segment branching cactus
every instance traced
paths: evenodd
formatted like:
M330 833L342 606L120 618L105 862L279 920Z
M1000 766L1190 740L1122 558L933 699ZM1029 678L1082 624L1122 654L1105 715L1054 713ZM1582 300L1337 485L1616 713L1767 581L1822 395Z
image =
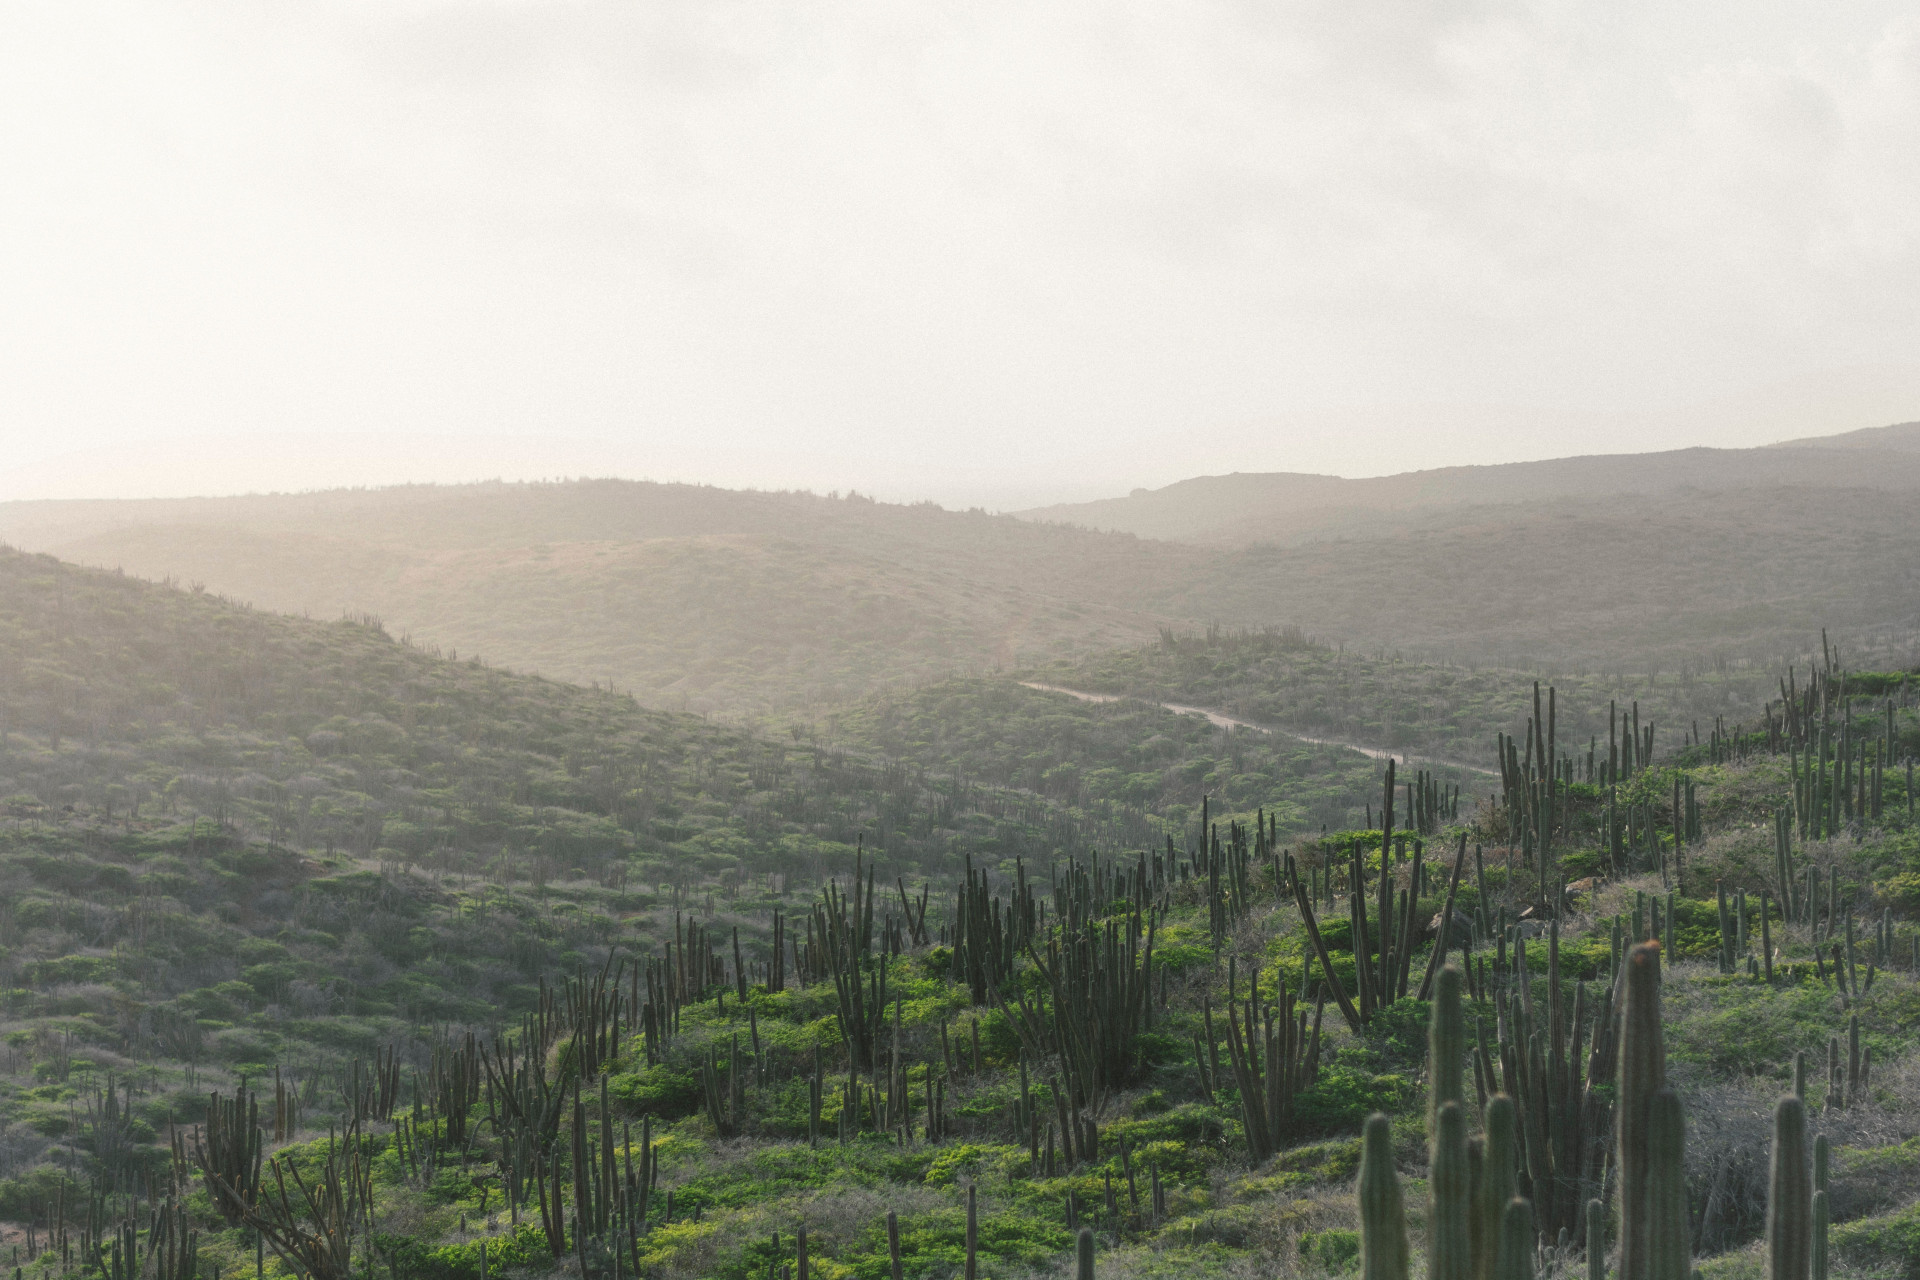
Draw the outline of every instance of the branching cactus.
M1390 1120L1385 1114L1375 1113L1367 1121L1364 1133L1362 1163L1357 1186L1361 1225L1361 1260L1362 1280L1408 1280L1409 1255L1402 1192L1395 1164Z

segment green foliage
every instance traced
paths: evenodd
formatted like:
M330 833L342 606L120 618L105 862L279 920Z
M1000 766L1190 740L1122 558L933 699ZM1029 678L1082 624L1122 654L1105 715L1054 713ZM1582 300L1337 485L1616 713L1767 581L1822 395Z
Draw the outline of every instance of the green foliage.
M803 912L822 877L850 871L856 839L878 860L881 909L930 880L933 928L949 924L951 871L965 856L1005 877L1018 857L1043 899L1058 853L1098 850L1109 867L1187 840L1203 793L1218 817L1257 803L1286 823L1339 828L1306 853L1379 855L1365 821L1377 767L1345 751L1237 732L1136 704L1086 704L988 679L954 679L845 710L827 748L802 732L771 741L620 699L435 657L367 626L274 619L206 598L0 554L0 795L19 795L0 819L0 979L12 1024L0 1097L10 1175L0 1186L0 1215L17 1220L124 1137L137 1167L164 1180L163 1132L204 1120L207 1091L283 1068L311 1107L282 1155L311 1173L325 1126L338 1124L343 1065L393 1044L408 1066L400 1120L440 1035L515 1027L562 975L664 947L687 918L740 937L749 962L766 960L772 911L808 946ZM670 1045L611 1045L609 1132L649 1122L661 1177L641 1266L658 1277L760 1277L791 1260L794 1228L805 1221L821 1277L887 1275L883 1213L898 1210L907 1274L946 1273L962 1263L965 1188L979 1193L988 1273L1057 1269L1070 1248L1065 1197L1102 1232L1102 1270L1190 1275L1285 1271L1335 1275L1354 1269L1358 1239L1340 1213L1362 1161L1361 1127L1375 1111L1374 1173L1418 1166L1430 1010L1415 998L1387 1005L1358 1034L1329 1018L1315 1079L1298 1093L1288 1147L1250 1169L1232 1078L1203 1087L1193 1056L1203 999L1221 1020L1229 954L1239 983L1301 991L1305 957L1293 906L1269 907L1264 864L1256 907L1216 949L1199 885L1174 886L1157 925L1154 1025L1126 1045L1138 1074L1097 1113L1099 1149L1049 1177L1032 1155L1022 1105L1056 1118L1050 1061L1032 1062L1024 1090L1008 1018L950 982L951 952L933 944L886 961L915 1129L838 1139L845 1063L832 985L707 989L679 1010ZM1896 970L1845 1009L1806 966L1803 940L1775 933L1786 958L1775 984L1688 967L1668 984L1667 1050L1689 1081L1784 1073L1795 1049L1816 1051L1858 1011L1879 1083L1920 1033L1920 987ZM555 1270L538 1228L503 1226L499 1131L477 1122L467 1147L418 1165L383 1120L369 1137L384 1264L401 1280L477 1280L483 1238L492 1275ZM1389 733L1505 713L1506 693L1468 708L1481 675L1332 653L1301 642L1175 643L1172 675L1220 683L1283 673L1271 697ZM1697 770L1710 837L1691 853L1717 875L1783 787L1776 763ZM1898 822L1819 851L1841 865L1857 904L1902 901L1899 876L1920 873L1920 849ZM1866 1213L1862 1183L1902 1184L1913 1162L1904 1148L1842 1149L1835 1201ZM742 1066L741 1137L718 1137L696 1067L713 1052ZM1561 940L1562 973L1593 982L1611 961L1606 920ZM1716 905L1683 898L1676 932L1683 962L1717 946ZM243 1235L219 1230L203 1193L189 1203L225 1276L252 1266ZM109 1067L138 1095L117 1136L90 1118ZM1110 1178L1120 1214L1158 1178L1166 1211L1116 1225L1104 1204ZM1337 911L1322 924L1337 976L1352 980L1351 934ZM1490 909L1529 902L1526 879L1489 866ZM945 1085L946 1138L925 1141L926 1084ZM542 1058L564 1087L584 1060L568 1038ZM1605 854L1573 841L1560 852L1562 870L1606 867ZM814 1061L825 1083L818 1144L808 1143ZM1618 910L1621 886L1584 892L1579 910ZM1156 659L1123 655L1092 662L1153 675ZM1328 678L1336 692L1319 705L1294 675ZM599 1132L595 1084L580 1091L587 1132ZM1567 795L1588 817L1604 800L1582 784ZM1639 781L1653 800L1672 779L1664 766ZM1026 961L1009 990L1041 987ZM1481 907L1470 867L1461 904ZM573 1183L563 1129L560 1180Z
M1317 1232L1304 1232L1299 1239L1299 1253L1303 1268L1311 1274L1341 1275L1358 1270L1360 1245L1359 1236L1355 1231L1336 1228Z
M382 1234L378 1242L397 1280L481 1280L481 1253L485 1250L487 1275L529 1268L543 1269L552 1260L545 1238L535 1225L524 1223L507 1234L435 1247L412 1236Z
M1831 1227L1831 1247L1843 1259L1861 1269L1913 1279L1920 1276L1920 1201L1900 1210Z

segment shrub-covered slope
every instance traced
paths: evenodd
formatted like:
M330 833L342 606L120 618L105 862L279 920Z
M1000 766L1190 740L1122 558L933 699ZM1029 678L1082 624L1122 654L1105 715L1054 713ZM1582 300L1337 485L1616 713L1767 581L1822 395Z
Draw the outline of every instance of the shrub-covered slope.
M1605 1154L1625 1069L1586 1055L1610 1035L1624 945L1659 936L1666 1075L1686 1120L1684 1251L1710 1276L1758 1274L1774 1103L1807 1053L1806 1104L1831 1149L1829 1255L1840 1276L1909 1270L1920 1111L1920 989L1913 970L1920 861L1908 764L1920 727L1899 677L1820 671L1816 698L1593 773L1569 739L1509 770L1489 804L1412 821L1397 790L1393 829L1290 833L1244 815L1203 836L1189 814L1136 843L1080 808L975 776L1034 782L1041 753L1090 762L1165 724L1141 707L1089 708L966 686L864 710L845 727L968 769L958 783L922 764L750 739L619 699L435 658L363 627L272 618L193 596L19 556L4 560L5 789L17 797L0 833L0 1246L26 1275L210 1280L243 1269L317 1279L480 1280L483 1275L626 1277L890 1276L939 1277L1066 1275L1083 1226L1100 1276L1348 1275L1357 1267L1362 1124L1375 1111L1373 1172L1399 1170L1415 1260L1435 1234L1428 1100L1444 1076L1477 1135L1504 1089L1525 1101L1511 1177L1540 1215L1539 1267L1584 1270L1583 1196L1609 1197ZM1462 1031L1434 1058L1429 990L1461 1001ZM881 862L870 882L844 841L862 829ZM1461 988L1432 962L1441 937L1469 975ZM302 828L296 779L310 776L314 803ZM1560 688L1560 716L1595 715Z

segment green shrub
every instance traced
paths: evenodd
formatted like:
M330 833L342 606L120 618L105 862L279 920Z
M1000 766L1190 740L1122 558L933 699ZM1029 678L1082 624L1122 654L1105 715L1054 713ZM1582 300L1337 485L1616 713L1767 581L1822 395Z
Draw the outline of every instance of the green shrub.
M1896 1212L1837 1225L1831 1229L1831 1246L1840 1257L1857 1267L1911 1279L1920 1277L1920 1201Z
M1303 1266L1310 1272L1341 1274L1356 1270L1358 1265L1359 1239L1357 1232L1343 1229L1331 1229L1323 1231L1303 1233L1299 1240L1299 1252Z

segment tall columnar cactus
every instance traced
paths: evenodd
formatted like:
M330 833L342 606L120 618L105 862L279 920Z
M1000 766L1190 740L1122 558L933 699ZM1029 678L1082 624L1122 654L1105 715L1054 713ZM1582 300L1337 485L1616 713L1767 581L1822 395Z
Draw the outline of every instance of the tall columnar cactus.
M1665 1087L1660 987L1660 945L1644 942L1632 948L1626 963L1619 1041L1619 1101L1616 1110L1616 1156L1619 1173L1619 1280L1655 1280L1651 1272L1651 1226L1648 1216L1648 1186L1650 1145L1649 1122L1652 1097Z
M1535 1230L1533 1208L1529 1201L1516 1197L1509 1201L1502 1212L1498 1264L1494 1280L1533 1280L1534 1273L1533 1262Z
M1828 1229L1830 1222L1830 1205L1828 1185L1829 1163L1829 1144L1825 1134L1815 1137L1813 1148L1813 1193L1811 1201L1811 1233L1810 1264L1811 1280L1828 1280Z
M1095 1248L1093 1231L1089 1228L1081 1227L1077 1237L1077 1263L1076 1274L1077 1280L1094 1280L1095 1273L1094 1258Z
M231 1227L240 1225L260 1195L263 1146L263 1137L259 1123L257 1098L249 1092L243 1080L231 1099L222 1099L218 1093L210 1094L204 1143L196 1132L193 1151L203 1173L213 1205Z
M1469 1179L1465 1114L1460 1100L1447 1100L1439 1108L1431 1142L1430 1209L1428 1224L1428 1280L1471 1280L1472 1263L1470 1250Z
M1863 1099L1866 1080L1866 1072L1863 1062L1859 1015L1854 1014L1849 1017L1847 1049L1847 1080L1846 1095L1848 1105L1855 1105Z
M1524 940L1516 939L1510 988L1499 1017L1500 1076L1517 1109L1517 1138L1530 1179L1537 1227L1545 1238L1554 1239L1563 1230L1576 1240L1582 1231L1581 1206L1600 1187L1611 1112L1609 1096L1614 1075L1615 1041L1611 1011L1618 997L1614 992L1602 997L1608 1012L1593 1030L1593 1051L1582 1065L1584 1037L1592 1022L1588 1013L1588 990L1584 984L1574 987L1570 1019L1562 976L1557 925L1550 925L1547 940L1547 1002L1538 1012L1526 994L1530 989ZM1482 1076L1493 1076L1492 1059L1482 1064Z
M1430 1138L1437 1138L1436 1118L1439 1111L1447 1102L1464 1103L1463 1064L1467 1047L1461 1001L1463 974L1458 965L1448 964L1441 970L1431 1008L1429 1040L1429 1103L1427 1121Z
M1660 1088L1648 1102L1647 1132L1647 1184L1648 1280L1688 1280L1692 1262L1684 1155L1685 1120L1679 1097L1671 1088Z
M1364 1132L1362 1162L1358 1182L1358 1197L1361 1226L1361 1260L1362 1280L1407 1280L1409 1255L1402 1193L1395 1165L1390 1118L1377 1112L1368 1119Z
M977 1212L977 1185L971 1183L967 1189L965 1239L965 1253L964 1274L965 1280L976 1280L977 1272L978 1219Z
M1488 1100L1485 1115L1485 1148L1479 1205L1474 1206L1481 1222L1480 1237L1484 1244L1483 1253L1475 1259L1475 1280L1496 1280L1499 1271L1506 1207L1515 1194L1516 1151L1516 1111L1512 1101L1506 1094L1496 1094Z
M1587 1271L1588 1280L1606 1280L1606 1208L1600 1199L1588 1200L1586 1207Z
M1808 1169L1806 1109L1803 1101L1795 1095L1786 1095L1776 1103L1766 1224L1769 1280L1808 1280L1813 1230Z

